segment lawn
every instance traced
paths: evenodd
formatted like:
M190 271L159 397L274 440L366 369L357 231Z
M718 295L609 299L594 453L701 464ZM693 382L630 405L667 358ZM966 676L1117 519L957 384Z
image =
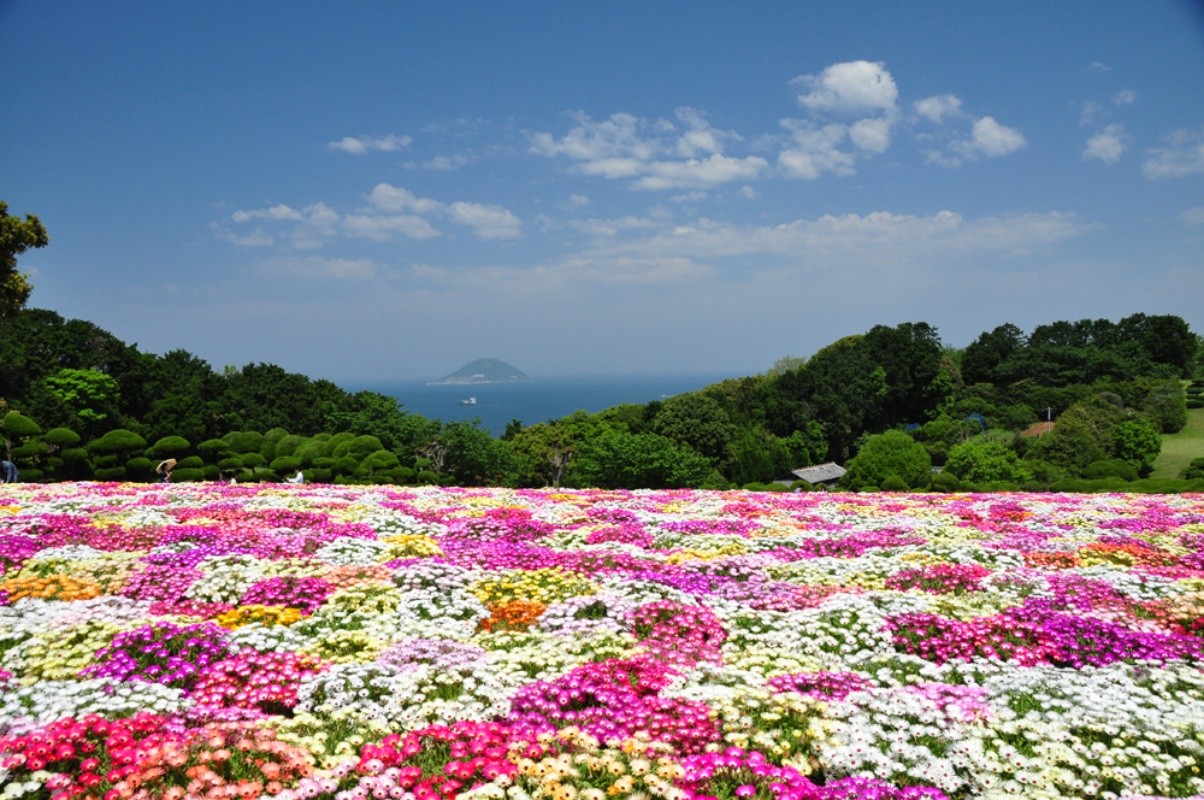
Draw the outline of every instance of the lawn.
M1162 449L1155 463L1151 478L1178 478L1181 472L1194 459L1204 457L1204 409L1188 409L1187 414L1187 423L1182 430L1174 434L1164 435L1162 439Z
M467 798L853 800L1190 797L1204 792L1204 495L901 494L603 491L248 485L73 484L0 486L0 798L334 800Z

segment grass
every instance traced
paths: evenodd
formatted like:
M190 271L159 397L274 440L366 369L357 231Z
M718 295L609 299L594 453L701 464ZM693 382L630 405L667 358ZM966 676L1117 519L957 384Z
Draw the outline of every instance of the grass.
M1151 478L1177 478L1182 470L1186 468L1193 459L1204 457L1204 409L1187 409L1187 421L1183 429L1177 433L1164 435L1162 439L1162 449L1154 464Z

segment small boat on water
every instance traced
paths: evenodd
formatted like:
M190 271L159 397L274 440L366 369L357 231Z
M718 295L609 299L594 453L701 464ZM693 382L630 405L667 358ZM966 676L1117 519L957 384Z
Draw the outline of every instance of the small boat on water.
M459 400L461 405L477 405L477 400L476 396L471 396L467 398Z

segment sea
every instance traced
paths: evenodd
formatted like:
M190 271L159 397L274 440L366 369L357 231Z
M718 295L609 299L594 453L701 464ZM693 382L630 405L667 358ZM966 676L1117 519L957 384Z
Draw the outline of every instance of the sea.
M524 382L446 385L414 381L341 384L348 391L368 390L397 398L404 411L447 422L479 420L481 427L500 437L509 421L517 419L525 426L561 418L580 410L595 413L620 404L641 404L696 390L734 376L730 375L678 375L646 376L574 377L534 377ZM461 402L475 397L476 403L471 405Z

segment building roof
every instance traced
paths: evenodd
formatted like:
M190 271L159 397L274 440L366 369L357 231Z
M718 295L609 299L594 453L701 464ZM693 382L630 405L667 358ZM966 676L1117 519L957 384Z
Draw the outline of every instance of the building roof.
M812 484L838 480L846 474L846 469L832 461L794 470L790 473L800 479Z

